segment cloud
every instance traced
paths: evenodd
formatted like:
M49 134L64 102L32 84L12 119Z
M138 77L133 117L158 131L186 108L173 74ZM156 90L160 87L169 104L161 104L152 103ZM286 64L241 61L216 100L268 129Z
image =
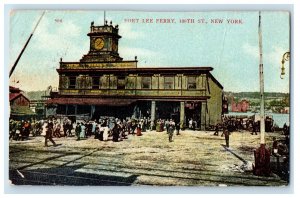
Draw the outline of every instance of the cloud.
M61 52L65 51L68 48L77 48L76 44L77 43L73 40L81 36L81 28L76 25L71 21L67 21L57 22L52 18L46 18L37 30L35 35L36 39L36 48L41 50Z
M287 50L281 47L277 46L273 46L271 51L267 54L266 53L266 58L274 68L274 69L276 68L277 69L281 67L281 62L283 54L287 51Z
M265 90L270 91L276 91L280 90L282 92L288 92L289 90L289 85L290 81L289 76L289 62L285 62L285 75L284 80L280 80L279 75L280 77L281 69L281 62L283 54L289 49L285 48L276 43L271 46L266 46L268 45L263 46L263 58L264 68L265 86ZM242 47L244 54L245 54L258 61L259 61L259 51L258 46L254 46L249 44L250 43L245 43Z
M132 40L133 39L138 39L145 38L145 36L144 32L140 31L137 31L133 30L132 25L133 24L125 23L121 23L119 26L119 33L121 36L122 34L124 38Z
M152 51L147 49L142 48L138 48L128 47L124 46L124 47L119 48L119 52L120 56L124 58L126 60L133 60L136 55L137 57L137 58L140 62L144 63L149 62L147 63L151 63L152 60L158 57L162 58L162 55L157 52Z
M18 87L19 85L21 89L22 89L26 91L31 90L45 90L47 86L52 85L53 87L57 87L58 85L58 75L56 71L54 70L58 67L58 62L54 63L49 60L49 61L46 60L34 61L27 59L23 59L18 66L10 79L10 83L14 86L14 81L19 81Z
M277 68L278 69L281 65L281 61L283 54L288 50L284 48L283 47L274 45L267 49L265 48L263 48L263 61L273 66L274 67L273 69ZM249 44L250 43L245 43L242 47L243 51L246 55L250 55L253 58L259 59L259 50L258 46L254 46Z
M246 43L242 46L243 52L247 55L249 55L253 57L254 58L259 58L259 50L258 46L254 46L249 44L250 43Z
M81 43L82 29L71 20L55 21L55 17L46 14L39 25L30 43L26 49L14 73L13 79L17 79L20 80L20 85L25 90L42 90L49 85L56 86L58 85L58 75L55 69L59 64L59 58L62 57L67 61L78 61L84 53L85 54L88 50L83 47L85 43ZM11 63L16 58L11 59Z

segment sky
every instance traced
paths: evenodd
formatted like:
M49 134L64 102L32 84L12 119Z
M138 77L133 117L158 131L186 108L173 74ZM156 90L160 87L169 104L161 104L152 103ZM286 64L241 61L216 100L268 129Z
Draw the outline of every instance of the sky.
M246 91L259 91L259 67L258 12L249 11L213 12L140 12L116 11L106 11L106 19L113 22L113 25L119 24L119 33L122 37L119 41L119 54L126 60L133 60L136 55L139 62L137 67L194 67L209 66L214 68L212 74L223 86L225 91L241 92ZM59 60L62 56L63 61L79 61L89 50L89 38L87 34L90 29L90 24L93 20L96 26L104 24L104 11L59 11L47 10L10 79L10 85L16 86L25 91L47 90L47 86L58 87L58 74L56 70L59 66ZM290 50L290 17L288 12L261 12L261 16L264 74L264 86L266 92L289 92L289 62L285 63L286 73L284 79L280 79L282 54ZM9 64L9 70L14 63L42 13L40 10L15 10L10 13ZM175 23L155 23L161 19L174 19ZM180 19L194 19L194 23L180 23ZM153 19L153 23L142 23L142 19ZM221 19L223 23L213 23L214 19ZM240 23L227 23L231 19ZM138 23L133 23L132 19L139 19Z

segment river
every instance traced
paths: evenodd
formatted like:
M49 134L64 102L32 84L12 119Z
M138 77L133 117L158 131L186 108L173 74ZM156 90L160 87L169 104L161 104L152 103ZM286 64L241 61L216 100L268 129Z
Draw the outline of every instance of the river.
M271 115L273 117L274 123L275 124L280 127L284 127L283 126L286 122L289 126L290 121L290 117L289 116L291 115L287 114L271 113L266 113L265 112L266 116ZM259 115L259 113L245 112L230 112L226 115L242 115L251 116L255 114Z

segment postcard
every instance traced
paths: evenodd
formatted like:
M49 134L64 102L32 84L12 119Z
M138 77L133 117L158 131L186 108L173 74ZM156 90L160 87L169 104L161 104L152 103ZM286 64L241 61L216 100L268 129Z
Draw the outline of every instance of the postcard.
M165 12L82 10L12 10L10 14L9 45L10 63L9 84L9 181L15 185L85 186L221 186L288 186L290 181L290 50L290 13L286 11L218 11L196 12Z

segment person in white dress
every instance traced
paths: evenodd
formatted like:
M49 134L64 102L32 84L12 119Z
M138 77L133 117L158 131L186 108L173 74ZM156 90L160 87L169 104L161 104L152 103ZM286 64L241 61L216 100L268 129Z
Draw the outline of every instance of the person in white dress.
M81 129L80 138L85 138L85 132L86 128L84 123L81 123Z
M104 128L103 136L103 140L106 141L108 140L109 133L109 129L106 125Z

